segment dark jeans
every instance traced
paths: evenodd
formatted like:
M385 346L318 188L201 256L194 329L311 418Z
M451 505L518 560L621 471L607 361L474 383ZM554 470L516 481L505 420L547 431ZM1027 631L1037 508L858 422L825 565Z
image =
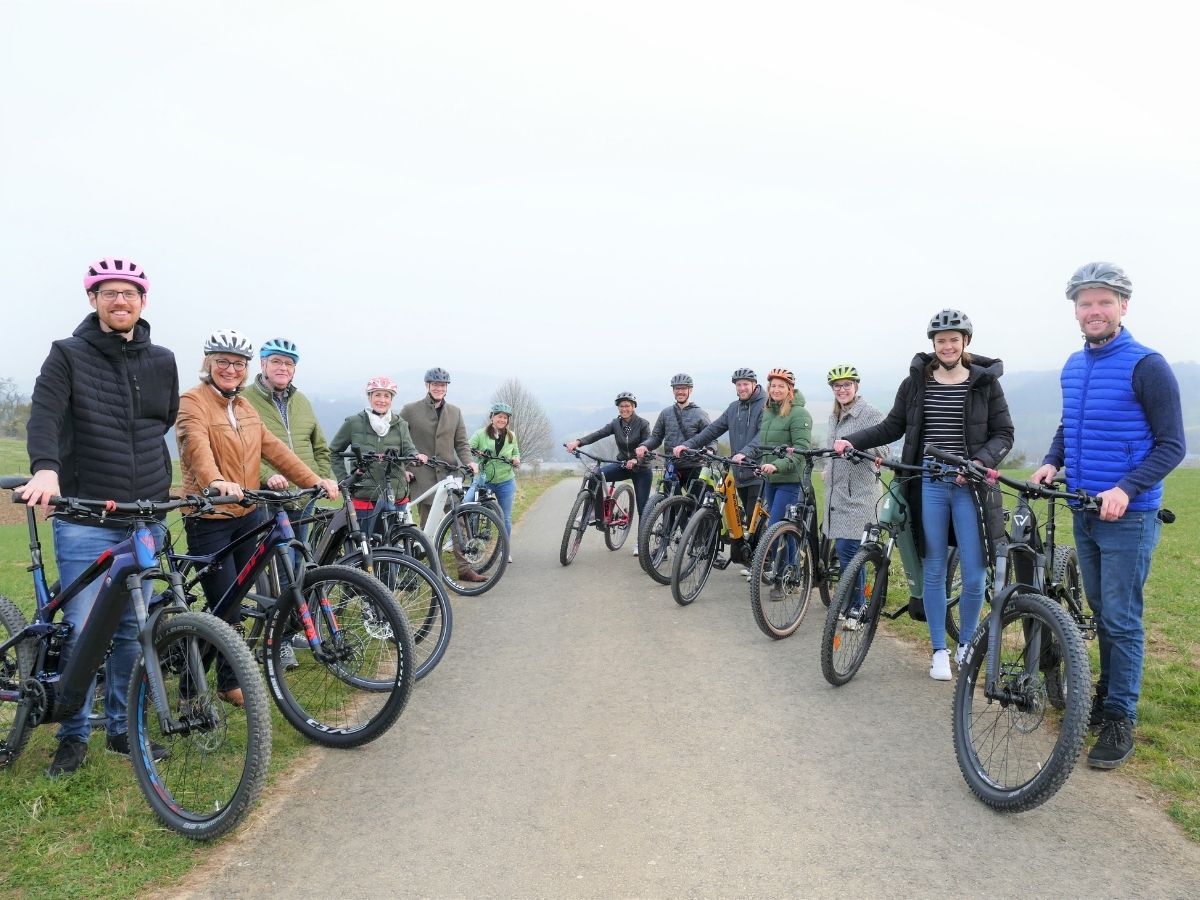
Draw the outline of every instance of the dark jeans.
M185 526L190 554L196 555L213 553L228 545L235 539L251 532L266 520L266 512L260 508L242 517L206 519L198 518L186 520ZM217 612L215 606L224 594L236 581L238 572L250 561L256 542L247 541L213 567L201 582L210 610ZM236 624L240 619L240 602L230 604L228 609L221 610L221 617L231 624Z
M635 494L635 503L639 521L650 491L652 480L652 470L648 469L627 469L621 464L614 463L604 465L601 469L604 478L611 483L626 480L632 480ZM602 497L596 496L596 518L602 518Z

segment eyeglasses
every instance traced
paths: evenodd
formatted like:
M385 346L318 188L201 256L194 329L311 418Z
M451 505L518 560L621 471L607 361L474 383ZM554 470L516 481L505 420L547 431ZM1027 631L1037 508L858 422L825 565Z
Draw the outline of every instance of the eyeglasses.
M839 391L850 390L855 387L855 382L839 382L832 385L832 390Z
M214 362L216 368L223 371L231 369L236 372L242 372L246 370L248 364L243 360L230 360L218 358Z
M118 296L130 301L140 299L142 293L136 289L124 290L105 289L97 292L99 297L108 302L115 300Z
M297 365L295 361L285 357L271 357L266 361L269 365L291 369L295 369Z

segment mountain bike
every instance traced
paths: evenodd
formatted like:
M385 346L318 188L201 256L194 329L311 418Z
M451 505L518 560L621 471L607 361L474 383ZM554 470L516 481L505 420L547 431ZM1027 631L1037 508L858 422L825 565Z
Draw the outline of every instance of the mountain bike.
M181 575L183 589L191 601L199 602L201 578L240 548L249 549L249 558L223 595L204 609L223 621L234 621L252 651L260 648L267 683L275 704L288 722L310 740L335 748L357 747L381 736L400 717L411 692L416 666L412 633L407 618L383 584L362 570L342 565L312 565L307 545L296 539L284 505L317 496L319 487L290 492L245 490L244 505L264 504L270 514L261 524L212 554L176 553L171 540L165 541L161 555L169 571ZM273 555L282 579L280 597L264 597L251 590ZM296 655L299 665L290 669L282 659L283 647L299 634L307 648ZM290 560L293 549L305 559L301 570L295 571Z
M650 457L663 459L665 464L658 488L647 501L638 529L639 562L644 571L656 582L663 585L670 584L671 562L691 513L698 506L696 497L683 491L676 460L672 455L649 453ZM688 449L684 453L692 457L699 452Z
M620 549L626 540L633 518L635 502L633 487L627 482L611 483L604 478L601 466L607 464L624 464L619 461L600 458L578 448L570 452L584 464L586 472L565 526L560 547L560 565L567 566L572 562L578 551L584 533L591 523L604 533L605 544L611 552Z
M936 471L926 466L915 466L888 459L880 461L874 475L884 486L877 522L866 524L860 549L841 573L837 589L827 610L821 642L821 663L823 675L830 684L840 686L851 680L861 667L873 641L881 616L893 620L911 612L911 601L890 612L885 612L893 551L899 546L902 565L911 598L923 599L924 584L923 563L917 549L910 510L901 488L903 479L918 478ZM961 588L957 547L948 550L946 584L947 593L946 632L950 640L957 641L959 634L957 612ZM843 456L861 463L874 464L878 458L858 450L848 450ZM883 482L882 471L886 468L895 474L889 482Z
M1036 498L1066 500L1077 509L1099 511L1100 500L1082 491L1070 492L1008 478L968 460L931 446L925 452L974 486L980 539L985 536L985 512L982 487L999 484L1017 496L1007 540L996 547L984 541L993 570L990 614L978 627L960 666L954 693L952 734L959 767L972 792L987 805L1004 811L1025 811L1043 804L1060 789L1073 770L1084 740L1091 703L1091 673L1083 633L1067 608L1045 594L1045 575L1048 565L1030 501ZM1061 688L1062 708L1051 703L1046 671L1055 669ZM1032 576L1031 583L1008 579L1010 570Z
M748 515L743 509L732 470L737 467L756 469L758 464L741 462L710 452L698 454L707 462L693 483L697 487L696 508L691 514L671 563L671 586L673 599L680 605L690 605L702 590L713 568L724 570L737 555L744 562L752 559L762 528L769 516L760 494ZM719 553L726 546L732 550L728 557Z
M751 566L750 585L750 605L756 624L765 635L774 639L783 639L795 633L806 613L812 588L816 587L828 607L831 593L841 573L832 541L822 537L811 478L812 460L833 454L829 449L790 452L804 459L798 502L788 506L784 518L770 526L758 543ZM770 449L777 457L789 452L790 448L783 446Z
M203 498L125 503L58 497L50 501L58 513L130 529L130 536L103 552L76 580L52 594L47 583L34 508L26 509L36 611L30 625L12 601L0 596L0 769L9 765L22 751L33 727L63 720L92 702L91 682L107 651L128 602L134 605L142 653L130 677L128 714L130 757L137 784L163 826L197 841L215 838L237 826L257 800L265 780L271 752L271 723L265 691L247 647L225 622L188 610L178 576L160 569L152 530L167 512L188 508L212 511L213 506ZM69 660L61 655L73 627L55 615L96 580L101 582L90 616L74 638ZM242 688L243 705L235 707L219 700L218 672ZM24 477L4 477L0 487L11 491L29 481ZM147 597L156 581L168 582L164 592Z

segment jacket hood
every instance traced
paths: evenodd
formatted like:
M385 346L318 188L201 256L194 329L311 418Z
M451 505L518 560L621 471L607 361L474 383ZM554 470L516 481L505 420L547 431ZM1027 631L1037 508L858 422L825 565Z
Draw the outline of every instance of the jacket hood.
M755 388L749 397L744 401L739 399L735 402L743 406L749 406L764 398L766 395L761 386L756 384Z
M1003 362L997 358L992 358L971 352L972 362L970 369L969 381L975 381L981 378L999 379L1004 373ZM932 353L924 352L917 352L910 365L910 373L918 378L925 367L936 358Z
M102 330L97 312L91 312L73 332L73 336L83 339L106 356L114 357L129 349L144 350L150 343L150 324L140 317L134 328L132 340L127 341L118 334Z

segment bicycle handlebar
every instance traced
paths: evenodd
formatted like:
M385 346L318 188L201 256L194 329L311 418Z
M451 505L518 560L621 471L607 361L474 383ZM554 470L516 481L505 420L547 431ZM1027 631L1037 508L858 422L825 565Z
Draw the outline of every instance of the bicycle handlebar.
M1102 501L1083 490L1071 491L1057 490L1048 486L1028 481L1021 481L1002 475L996 470L988 468L932 445L928 445L925 449L926 455L947 464L969 479L993 484L1000 483L1028 497L1035 498L1063 500L1075 503L1086 509L1099 509Z
M906 464L893 457L881 457L856 449L852 448L845 451L841 456L854 462L865 461L878 464L899 473L908 473L916 475L928 474L933 475L943 474L941 466L915 465Z

